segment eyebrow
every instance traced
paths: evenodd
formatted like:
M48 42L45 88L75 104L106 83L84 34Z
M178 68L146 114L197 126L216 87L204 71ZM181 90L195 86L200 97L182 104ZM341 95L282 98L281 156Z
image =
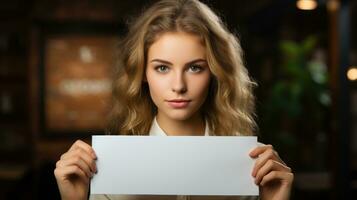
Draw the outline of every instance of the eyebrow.
M154 59L150 61L150 63L153 62L159 62L164 63L170 65L174 65L170 62L165 60L159 59ZM187 63L187 64L191 64L199 62L208 62L204 59L197 59L193 60Z

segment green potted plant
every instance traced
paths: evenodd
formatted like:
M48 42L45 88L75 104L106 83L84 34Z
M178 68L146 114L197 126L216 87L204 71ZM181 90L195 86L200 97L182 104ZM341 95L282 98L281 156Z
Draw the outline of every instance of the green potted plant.
M319 170L324 167L324 151L326 151L326 129L324 125L326 118L326 113L330 104L330 98L327 85L328 77L326 66L323 60L323 54L315 48L317 43L316 37L311 36L299 43L287 40L280 43L280 61L281 65L275 70L277 78L275 79L267 96L264 98L261 121L261 131L264 142L273 143L284 159L293 166L303 170L312 168Z

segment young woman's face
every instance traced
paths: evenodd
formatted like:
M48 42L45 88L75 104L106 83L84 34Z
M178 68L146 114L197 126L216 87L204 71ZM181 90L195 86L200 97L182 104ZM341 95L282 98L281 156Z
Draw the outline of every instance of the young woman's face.
M180 32L169 32L162 35L149 47L146 68L146 78L149 88L151 97L158 109L158 113L159 117L169 118L173 120L188 120L199 115L200 108L204 102L208 93L211 74L206 60L205 47L200 41L199 37L191 34Z

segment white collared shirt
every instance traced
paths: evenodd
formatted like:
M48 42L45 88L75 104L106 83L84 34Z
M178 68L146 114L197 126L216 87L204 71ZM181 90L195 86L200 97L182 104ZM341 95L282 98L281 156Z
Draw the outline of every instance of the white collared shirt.
M152 123L149 134L151 136L167 136L167 135L162 129L159 125L156 119L156 117L155 117ZM209 136L209 131L208 124L206 121L205 126L205 132L204 136Z

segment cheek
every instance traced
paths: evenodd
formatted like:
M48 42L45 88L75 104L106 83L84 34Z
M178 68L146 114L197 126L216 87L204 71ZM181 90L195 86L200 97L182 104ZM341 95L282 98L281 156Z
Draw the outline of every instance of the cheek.
M196 96L203 97L201 98L206 97L207 92L208 94L210 80L210 76L209 74L198 78L195 78L194 81L190 81L192 82L192 92L194 92Z
M163 91L165 91L165 87L168 85L162 77L151 76L149 75L147 79L147 81L149 88L151 96L154 101L163 97Z

